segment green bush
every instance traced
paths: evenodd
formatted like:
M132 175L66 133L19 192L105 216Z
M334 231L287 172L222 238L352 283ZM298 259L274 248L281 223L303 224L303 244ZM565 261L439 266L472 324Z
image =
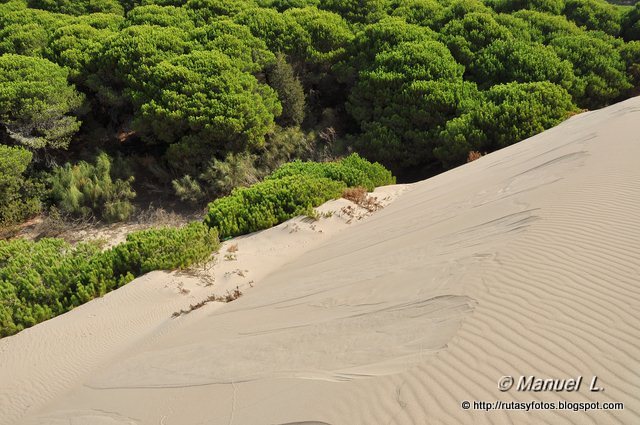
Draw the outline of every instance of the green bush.
M272 173L266 180L282 178L288 176L304 175L316 178L327 178L345 183L347 187L354 187L361 186L371 191L377 187L391 184L395 184L395 179L390 172L378 163L371 163L365 159L356 154L351 155L337 162L324 162L326 163L294 161L283 165Z
M24 174L32 159L32 153L22 148L0 145L0 227L7 226L18 223L23 220L40 212L41 207L39 198L33 194L37 190L36 183L24 178Z
M126 180L117 179L113 180L111 176L111 169L112 161L106 153L100 153L94 165L81 161L75 165L67 164L63 167L56 168L51 179L52 185L52 197L59 208L64 212L73 216L83 217L96 216L110 222L122 221L127 219L133 211L133 206L130 201L136 196L131 187L133 176Z
M268 228L299 215L310 213L312 208L320 205L330 199L338 198L346 185L342 182L332 180L325 178L301 174L285 176L281 178L266 180L246 188L235 188L230 195L216 200L209 204L209 211L204 223L211 227L217 227L221 237L236 236Z
M63 313L96 297L100 296L129 282L137 276L153 270L167 270L186 267L206 260L219 245L216 229L208 228L201 223L192 223L182 228L166 228L141 231L128 234L126 242L103 252L96 243L83 243L73 247L62 239L46 238L35 242L20 239L9 241L0 240L0 337L7 336Z
M114 270L131 272L135 275L143 274L153 270L165 270L179 268L185 268L192 264L199 264L208 258L214 250L218 249L218 239L217 230L209 228L198 222L194 222L182 228L165 228L145 230L131 233L127 237L126 242L115 247L111 250L114 260Z

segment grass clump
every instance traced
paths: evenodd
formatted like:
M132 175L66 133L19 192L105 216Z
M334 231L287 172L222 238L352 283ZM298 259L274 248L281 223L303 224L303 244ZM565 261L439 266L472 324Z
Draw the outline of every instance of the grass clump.
M134 208L131 202L135 197L135 193L131 187L133 176L126 180L111 178L112 159L105 153L100 153L97 158L95 165L82 161L74 165L67 164L63 167L59 167L54 170L51 180L52 184L52 197L60 210L68 215L85 218L95 216L108 222L125 221L132 213Z
M332 180L328 178L311 176L307 174L286 175L280 178L269 179L246 188L235 188L230 195L216 200L209 204L209 208L205 223L210 227L216 227L221 237L237 236L268 228L283 222L296 216L307 214L313 207L318 206L328 200L338 198L346 185L341 181Z
M129 234L125 242L105 251L96 243L83 243L73 246L61 239L45 238L36 242L20 239L8 241L0 240L0 337L11 335L33 325L61 314L123 285L140 275L153 270L185 268L193 264L206 261L219 245L217 231L206 227L201 223L192 223L182 228L167 228L141 231Z

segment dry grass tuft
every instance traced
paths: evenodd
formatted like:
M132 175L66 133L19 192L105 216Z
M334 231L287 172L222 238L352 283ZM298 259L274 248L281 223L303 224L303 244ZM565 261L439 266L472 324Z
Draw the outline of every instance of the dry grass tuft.
M354 188L348 188L343 191L342 197L353 202L360 207L365 209L371 213L376 211L382 208L382 204L374 197L369 196L367 190L361 187L356 187ZM343 214L350 215L349 211L345 211L346 207L342 209Z
M477 151L469 151L467 159L467 163L469 163L478 159L485 155L486 153L484 154Z
M362 187L356 187L352 188L345 188L342 194L342 197L355 203L359 205L365 201L368 193L366 189Z
M234 253L238 251L238 244L236 243L231 245L227 248L227 252L232 253Z

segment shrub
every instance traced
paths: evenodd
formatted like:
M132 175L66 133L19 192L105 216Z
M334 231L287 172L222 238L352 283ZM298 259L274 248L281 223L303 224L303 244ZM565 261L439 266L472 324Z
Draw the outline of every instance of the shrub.
M199 183L189 175L186 175L178 179L174 179L172 182L172 185L176 194L180 200L191 203L198 203L202 198L204 194L201 187Z
M209 211L204 223L211 227L217 227L221 237L236 236L268 228L285 221L290 218L308 213L312 208L332 199L339 197L345 186L343 182L321 177L314 177L304 174L284 176L280 178L266 180L247 188L235 188L229 196L218 199L209 204Z
M314 177L321 177L343 182L349 187L361 186L371 191L376 187L395 183L395 179L390 172L378 163L371 163L365 159L356 154L351 155L337 162L324 162L326 163L294 161L283 165L270 175L267 179L278 179L287 176L304 175Z
M71 215L85 218L94 215L109 222L122 221L127 219L133 211L133 206L130 201L136 196L131 187L133 176L126 180L117 179L114 181L111 176L111 160L106 153L100 153L97 158L95 165L82 161L75 165L67 164L54 170L52 178L52 197L60 209L64 212Z
M483 154L477 151L473 151L473 150L468 152L467 161L467 163L472 162L482 157L483 155Z
M365 173L367 177L372 183L374 187L368 189L373 191L373 188L386 185L395 184L396 180L389 170L377 162L372 163L354 153L343 159L340 162L343 166L348 168L357 169Z
M11 147L0 144L0 227L11 225L19 222L39 212L41 208L40 201L37 196L33 196L34 188L35 183L24 178L24 174L32 159L32 153L26 150L18 147Z
M224 160L213 159L209 163L205 170L200 177L205 183L209 193L214 193L218 195L226 195L230 193L233 188L241 186L248 186L258 181L258 171L255 167L256 156L246 153L228 153Z
M137 275L146 273L153 270L165 270L179 268L185 268L193 264L203 263L219 245L217 231L209 228L198 222L193 222L182 228L168 228L152 229L135 232L127 235L126 242L113 248L110 254L114 256L114 270L126 270Z
M183 268L206 260L219 246L216 230L208 228L201 223L192 223L182 228L166 228L135 232L127 236L127 241L107 251L101 251L97 243L83 243L73 247L62 239L48 238L42 239L37 242L24 240L0 241L0 337L11 335L25 328L56 316L92 299L100 296L129 282L138 275L154 270Z

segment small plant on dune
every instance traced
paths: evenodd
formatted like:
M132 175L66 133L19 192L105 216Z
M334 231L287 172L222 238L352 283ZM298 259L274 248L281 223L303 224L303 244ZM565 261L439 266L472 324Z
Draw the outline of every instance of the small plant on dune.
M478 159L485 155L477 151L469 151L467 159L467 163L469 163Z
M234 301L243 295L241 291L238 286L232 291L228 291L224 296L218 296L214 294L209 296L203 300L195 304L190 305L188 309L182 309L172 314L172 318L176 318L189 313L202 307L211 302L221 302L228 303Z
M347 188L342 192L342 197L355 203L359 205L364 202L367 197L368 192L365 188L358 186L360 187Z
M313 208L306 214L306 218L311 221L317 221L320 219L320 215L318 211L314 208Z
M228 303L233 301L237 299L244 294L240 291L238 286L236 286L236 288L232 291L231 292L227 291L227 293L224 297L224 301Z
M365 209L370 212L374 212L383 207L381 203L374 197L369 196L365 188L361 187L357 187L355 188L348 188L343 191L342 197L353 202L360 207Z

